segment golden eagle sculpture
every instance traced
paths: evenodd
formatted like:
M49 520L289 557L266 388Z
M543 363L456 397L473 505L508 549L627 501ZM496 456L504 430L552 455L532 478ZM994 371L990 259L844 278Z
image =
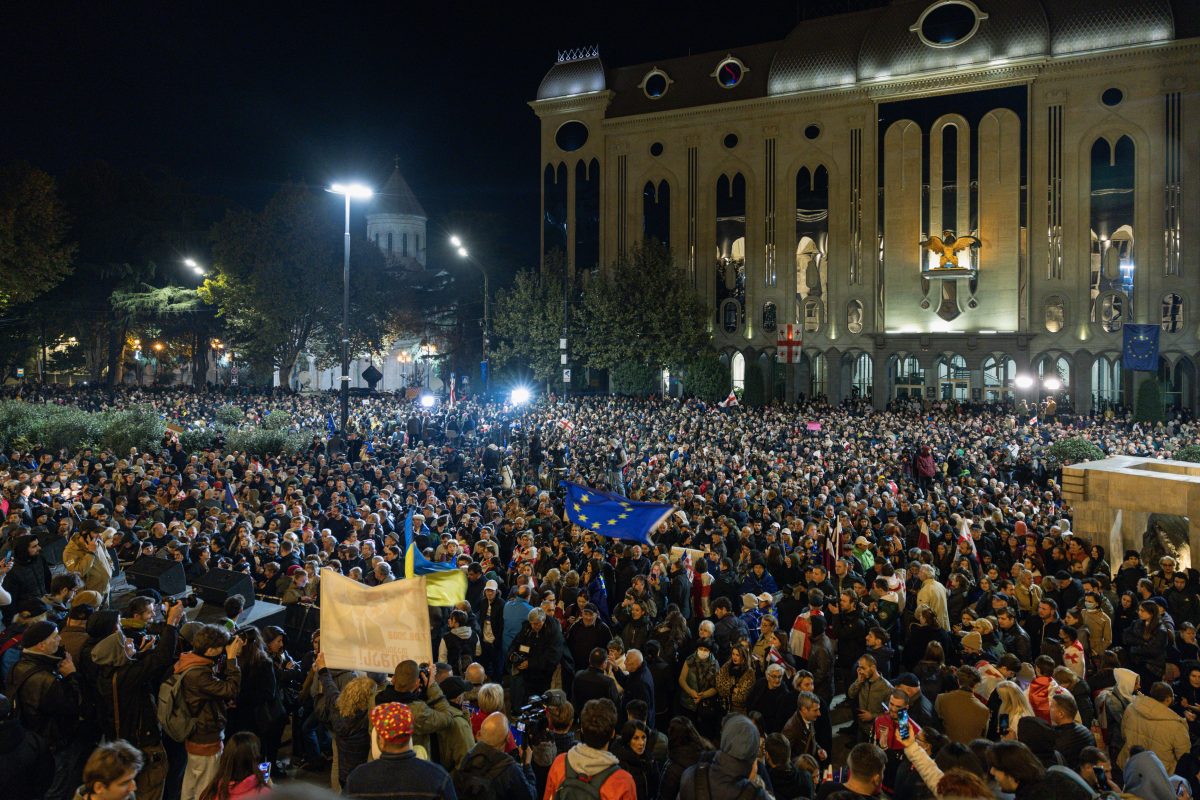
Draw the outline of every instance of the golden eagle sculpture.
M939 269L956 269L960 267L957 253L981 242L977 238L970 236L955 237L952 231L944 230L941 238L932 235L923 245L929 250L940 255Z

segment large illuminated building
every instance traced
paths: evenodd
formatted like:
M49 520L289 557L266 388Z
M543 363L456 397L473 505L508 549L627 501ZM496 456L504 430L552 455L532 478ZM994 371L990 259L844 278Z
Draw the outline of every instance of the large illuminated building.
M878 407L897 395L983 401L1056 393L1081 413L1105 403L1132 403L1137 375L1120 369L1123 324L1161 323L1159 375L1172 402L1196 408L1200 320L1200 94L1200 21L1192 2L1151 0L897 0L871 10L805 21L777 41L624 67L606 68L596 48L562 52L530 103L541 121L543 254L562 251L573 274L609 263L639 240L655 238L670 245L681 274L709 306L714 343L739 383L748 362L759 361L771 397L870 397Z

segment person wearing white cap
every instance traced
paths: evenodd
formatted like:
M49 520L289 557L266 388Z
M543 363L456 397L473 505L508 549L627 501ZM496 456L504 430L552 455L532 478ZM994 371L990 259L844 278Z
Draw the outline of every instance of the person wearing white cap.
M502 644L504 603L499 591L499 586L496 580L490 578L484 585L482 596L474 609L480 624L480 661L489 675L502 675L504 652Z

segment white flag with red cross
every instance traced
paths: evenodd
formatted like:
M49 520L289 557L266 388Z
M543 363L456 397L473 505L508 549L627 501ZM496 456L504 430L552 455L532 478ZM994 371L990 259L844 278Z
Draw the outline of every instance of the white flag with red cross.
M799 363L803 343L799 325L787 324L780 328L780 337L777 341L776 359L780 363Z

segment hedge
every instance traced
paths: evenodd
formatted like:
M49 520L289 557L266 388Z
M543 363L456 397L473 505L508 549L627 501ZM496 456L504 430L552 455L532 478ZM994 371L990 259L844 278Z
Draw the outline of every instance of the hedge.
M36 446L51 450L74 450L83 447L93 447L109 450L121 456L127 455L132 448L154 451L158 448L166 428L163 419L149 406L140 406L118 411L90 412L71 406L5 401L0 403L0 447L26 449Z

